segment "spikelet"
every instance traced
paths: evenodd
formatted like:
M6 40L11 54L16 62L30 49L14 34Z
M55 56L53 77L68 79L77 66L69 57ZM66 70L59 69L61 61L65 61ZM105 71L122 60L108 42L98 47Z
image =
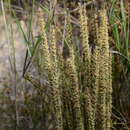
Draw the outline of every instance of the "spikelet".
M97 106L98 93L99 87L99 66L100 62L99 57L100 51L99 47L95 46L94 51L93 49L93 53L91 57L91 66L90 64L91 68L90 66L91 80L91 86L90 93L91 91L92 101L93 113L94 115L93 114L94 121L96 117L95 116L96 116Z
M83 52L83 60L84 64L83 62L84 70L82 70L86 72L84 72L85 74L83 75L87 76L88 74L89 67L90 63L91 53L90 52L90 48L88 42L88 35L89 37L88 30L88 22L87 24L88 19L86 15L86 12L85 5L83 5L79 4L79 8L80 20L80 27L82 40ZM86 78L85 80L87 80Z
M65 77L64 70L64 62L63 53L63 49L60 44L57 48L57 62L58 60L57 65L59 69L59 85L61 92L63 91L64 81Z
M43 41L41 45L41 54L43 59L44 57L44 63L42 63L41 68L44 68L45 71L50 71L51 67L51 64L50 55L48 43L46 31L44 30L46 30L45 27L46 24L44 19L42 10L40 8L38 11L38 16L39 20L38 23L39 21L40 30L40 34Z
M33 83L33 86L37 87L35 88L40 88L40 83L35 79L34 78L32 75L27 73L27 74L24 75L24 78L30 82L32 85Z
M106 104L106 112L107 116L106 114L107 121L107 123L106 126L107 124L106 130L110 130L112 127L111 123L112 125L111 121L112 107L112 55L110 51L109 54L109 58L108 63L109 61L108 65L109 63L108 74L108 84L107 89Z
M62 90L63 94L62 96L63 96L64 112L63 114L66 115L64 117L65 121L64 124L65 122L64 126L65 124L65 129L72 130L74 128L73 123L73 110L72 101L73 103L70 89L70 86L71 84L69 75L68 70L68 65L65 60L64 69L65 74L64 85L66 86L63 86L63 92Z
M52 91L51 94L52 94L52 98L54 105L55 114L56 122L56 126L57 130L63 130L63 126L62 111L61 95L61 94L59 86L59 75L60 77L58 66L57 52L56 43L56 34L54 26L51 27L52 31L51 35L52 37L50 49L51 57L52 58L51 61L51 68L49 77Z
M92 19L91 30L92 38L94 39L92 39L94 43L94 45L98 46L97 45L97 41L98 31L98 15L96 11L94 11L94 14Z
M89 36L88 29L88 22L87 24L88 19L86 15L86 9L85 7L87 6L79 4L79 8L80 20L79 18L80 22L80 27L82 40L83 52L83 58L82 56L83 60L82 67L83 69L82 70L84 79L83 80L83 85L84 101L84 116L85 114L84 120L85 128L88 125L89 129L94 130L94 119L93 115L94 116L91 98L91 94L90 93L88 97L88 92L87 90L89 86L90 88L90 80L91 82L90 75L90 67L91 55L90 48L88 42L89 42L88 40ZM88 105L90 109L91 107L91 110L88 110ZM88 117L88 121L87 121L86 117ZM86 123L88 122L88 124Z
M56 34L54 26L52 24L51 29L51 43L50 50L52 59L51 59L54 64L57 65L58 64L57 61L57 53L56 40Z
M54 107L55 120L56 124L56 129L59 130L63 130L62 112L61 107L61 98L59 86L59 77L57 61L56 50L56 45L55 30L53 26L52 29L52 41L50 49L51 51L50 53L49 48L47 37L45 30L45 22L43 18L43 13L40 9L39 11L39 23L41 31L41 36L43 40L42 47L41 46L42 50L42 54L44 55L42 55L44 59L44 69L47 73L51 88L51 96L53 97L51 97Z
M86 101L85 109L86 107L88 118L88 126L87 126L89 130L95 130L95 123L94 119L95 119L93 114L93 110L92 106L93 108L92 104L91 100L92 101L91 97L92 99L91 93L89 89L90 88L86 88L87 93L86 93L85 97Z
M83 122L81 113L80 102L80 95L78 83L78 77L76 69L75 60L74 48L72 44L72 27L70 21L70 15L68 16L67 27L67 32L66 30L67 34L66 38L69 48L69 56L66 60L66 64L67 68L66 71L68 72L66 72L69 78L69 85L70 83L69 87L70 86L69 90L71 93L71 100L73 108L73 112L74 128L76 130L84 130Z
M62 102L62 110L63 114L62 112L64 118L63 119L63 128L68 130L72 130L73 128L73 118L72 111L71 102L69 98L70 96L70 94L68 90L69 89L67 84L65 83L68 83L67 77L65 77L66 68L64 62L65 64L63 56L63 50L62 46L59 45L57 51L58 49L57 55L58 53L58 67L60 71L59 81L61 92L62 98L61 96L62 100L61 98Z
M106 9L101 9L100 11L99 9L98 16L98 35L97 33L98 37L97 46L101 47L105 46L108 50L109 47L108 40L109 37L108 36L108 20L107 16Z
M42 40L42 42L40 46L40 50L41 60L42 61L39 67L40 67L41 72L44 73L46 74L44 75L48 78L46 79L49 80L49 76L51 71L51 62L49 48L47 36L46 31L45 25L46 27L46 25L44 17L44 14L41 8L39 8L38 13L38 22L40 31L40 35ZM50 99L50 92L48 96L47 94L47 98Z
M69 57L66 61L66 63L68 70L67 69L68 73L67 71L70 80L70 84L71 98L73 109L74 116L74 120L75 124L74 122L75 128L74 126L75 130L84 130L83 125L81 113L80 103L80 99L79 94L81 93L79 93L78 78L77 76L76 67L73 60L74 60L74 57Z
M98 19L99 23L98 23L97 46L99 46L100 50L100 68L99 72L100 76L99 83L98 105L99 112L100 118L98 124L99 122L99 129L104 130L106 130L106 95L108 84L108 76L106 75L108 75L107 71L108 73L108 68L109 52L108 35L108 25L106 11L105 9L101 9L99 10Z

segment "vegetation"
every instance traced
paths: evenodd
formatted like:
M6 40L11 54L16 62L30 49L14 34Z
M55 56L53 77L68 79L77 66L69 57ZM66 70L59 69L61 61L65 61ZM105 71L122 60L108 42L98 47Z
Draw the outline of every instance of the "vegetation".
M117 0L110 0L106 2L102 0L98 1L61 1L55 0L50 2L46 1L41 2L33 0L32 3L23 1L24 2L7 0L6 2L1 1L1 10L2 14L5 19L5 23L7 35L10 33L9 41L14 38L11 31L10 31L12 26L6 22L6 18L7 12L15 19L18 26L23 35L23 36L27 49L25 60L22 77L27 83L23 82L22 85L25 89L30 88L23 93L23 100L21 94L24 91L19 91L19 83L17 82L18 74L15 63L16 62L15 55L14 43L10 42L12 46L13 52L11 55L14 72L15 88L11 88L8 85L9 92L4 88L0 93L0 111L1 115L0 124L0 129L5 130L23 130L27 129L34 130L113 130L130 130L130 114L129 109L130 101L129 97L130 93L129 80L130 71L129 48L129 12L129 8L123 0L115 1ZM16 8L20 3L21 8L27 11L25 22L27 23L27 32L21 25L20 20L25 14L18 15ZM34 22L36 21L39 31L38 36L34 36ZM11 99L10 93L15 95L15 100ZM30 89L33 89L31 93L29 96ZM34 68L36 74L32 73Z

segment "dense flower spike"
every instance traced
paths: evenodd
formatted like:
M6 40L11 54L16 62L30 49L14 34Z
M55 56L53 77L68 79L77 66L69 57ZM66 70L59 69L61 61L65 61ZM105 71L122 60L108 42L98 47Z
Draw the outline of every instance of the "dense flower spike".
M87 126L89 130L95 130L96 129L95 126L95 121L93 120L95 120L94 116L93 109L92 99L90 98L92 98L90 90L89 89L91 88L87 88L86 90L87 94L85 95L86 103L85 107L87 111L88 119L88 126Z
M91 56L89 44L87 43L89 43L88 40L89 35L88 32L88 22L87 24L88 19L86 15L86 11L85 7L87 6L83 5L79 5L79 9L80 19L80 27L82 40L83 52L83 65L84 69L85 73L84 71L85 74L83 75L87 76L88 74L89 69L90 65L90 60ZM85 80L87 80L86 78Z
M62 111L61 95L61 92L59 86L60 85L59 82L59 77L60 75L58 66L57 51L56 42L57 44L56 38L56 34L54 26L50 29L52 29L52 34L51 32L52 36L51 34L52 38L50 48L51 58L52 56L51 63L51 68L50 73L51 75L49 76L50 80L50 83L52 87L52 93L55 112L56 118L56 124L57 130L63 130L63 126Z
M52 26L51 29L51 42L50 49L52 60L52 61L56 66L58 64L57 57L57 51L56 38L56 34L54 26Z
M99 56L100 52L100 48L96 46L95 47L93 50L93 52L91 58L90 72L91 80L91 88L90 90L92 98L93 115L94 121L96 121L97 106L98 97L99 83L99 76L100 78L99 71L100 59L99 61L100 54Z
M98 31L97 36L98 34L97 39L97 46L99 46L100 50L100 66L99 75L100 73L99 84L98 104L99 110L98 110L100 117L99 122L97 122L101 125L99 125L99 129L104 130L106 130L106 119L107 121L106 112L106 108L107 110L106 104L106 100L108 84L108 75L109 59L109 51L108 34L108 27L107 14L105 9L100 9L98 13Z
M108 64L108 58L105 57L107 57L106 52L106 48L102 48L101 52L100 53L100 68L99 72L100 76L99 81L99 86L98 101L98 114L100 115L99 122L98 122L100 127L99 128L99 129L104 130L106 130L106 96L107 80L108 80L106 76Z
M40 88L40 84L36 79L35 80L33 76L29 74L25 74L24 77L25 79L29 81L29 82L33 84L33 86L37 87L35 88Z
M76 69L75 61L74 46L73 48L72 37L72 28L70 20L71 20L70 18L70 14L68 17L67 24L67 31L66 29L67 34L66 39L68 44L69 50L69 56L66 60L67 69L67 73L69 78L70 86L71 97L73 109L73 113L74 119L73 117L74 123L74 129L77 130L84 130L83 122L81 112L80 99L80 95L78 81L78 77Z
M58 73L60 73L59 80L60 88L59 88L61 91L62 107L63 121L63 128L65 129L72 130L73 128L73 119L72 110L70 98L69 98L71 94L69 90L69 85L67 84L69 84L65 73L67 68L66 66L65 68L65 62L63 56L63 49L61 45L59 45L57 50L58 50L57 54L58 58L58 67L60 72Z
M90 75L90 68L91 56L91 52L90 50L88 38L89 38L88 27L88 19L86 13L86 6L84 5L79 4L79 8L80 20L80 26L82 41L83 53L82 51L83 55L82 57L83 59L82 67L83 69L83 78L84 76L83 83L83 91L85 99L84 104L85 102L84 107L84 112L85 116L88 116L88 122L85 118L84 121L85 119L85 125L87 125L87 121L89 125L89 129L95 130L94 129L94 117L92 103L91 101L92 97L91 99L91 95L90 93L88 97L87 94L88 96L88 90L87 92L88 87L90 87L91 78ZM91 107L91 110L88 111L88 107L89 105L89 110Z
M39 11L39 23L41 31L41 35L43 40L42 47L44 61L43 65L44 63L44 68L47 73L51 88L52 101L54 106L55 119L56 125L56 129L59 130L63 130L63 122L62 115L61 98L59 86L59 78L58 65L56 49L56 45L55 30L53 26L52 29L52 41L51 46L50 48L51 52L49 51L49 47L47 39L47 36L45 30L46 30L45 25L45 20L44 22L42 11Z
M43 66L43 74L44 72L48 79L51 91L51 97L49 97L52 102L54 110L56 130L87 130L85 129L91 130L110 130L111 128L112 99L112 56L109 49L108 34L108 22L106 10L105 11L104 6L99 7L97 11L94 12L94 22L92 28L93 33L89 36L88 22L88 18L86 12L86 6L84 3L83 5L79 4L79 19L81 38L81 47L82 53L80 53L81 59L81 69L78 70L76 65L78 64L76 60L76 56L77 56L73 42L73 34L71 21L71 17L69 13L67 13L67 20L65 28L64 36L64 40L61 42L64 42L66 46L64 46L66 55L63 52L63 48L57 45L56 30L57 30L54 25L50 25L50 40L48 45L48 41L46 31L46 26L41 9L39 12L39 22L41 34L41 37L43 41L41 45L42 55L44 62L42 62ZM90 44L89 38L92 34L94 38L92 44L94 45L90 48L91 42ZM79 77L80 79L81 82L79 84ZM82 90L80 93L80 88ZM81 77L79 76L81 73Z
M41 37L43 41L41 45L41 48L42 58L44 58L44 63L41 65L44 65L44 67L41 67L45 69L45 71L50 71L51 67L51 62L49 49L47 37L46 30L45 32L46 28L45 27L46 25L43 14L43 12L40 8L38 13L39 21L40 31Z
M109 53L109 57L108 64L109 68L108 69L108 84L107 89L106 104L106 115L107 113L106 118L107 118L106 121L107 121L106 124L107 122L106 126L106 130L110 130L112 127L111 117L112 111L112 55L110 51Z
M67 66L68 70L67 69L68 73L67 71L70 81L70 88L69 88L71 92L71 97L70 97L72 101L73 111L74 120L73 118L74 121L74 129L77 130L84 130L82 118L81 114L80 101L79 88L78 83L78 79L76 70L74 61L74 57L69 57L66 61Z

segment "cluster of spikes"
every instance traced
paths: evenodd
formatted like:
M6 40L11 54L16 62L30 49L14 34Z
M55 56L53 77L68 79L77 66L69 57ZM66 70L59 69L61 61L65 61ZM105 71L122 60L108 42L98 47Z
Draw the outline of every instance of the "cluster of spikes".
M80 29L81 37L80 35L82 49L82 53L78 57L80 59L80 63L77 63L77 57L75 46L73 39L73 26L71 22L71 18L70 14L67 14L67 18L65 32L66 30L64 43L65 42L67 46L68 52L66 59L63 53L63 47L57 45L58 41L57 42L56 34L58 29L55 25L51 25L50 30L51 36L50 34L49 42L46 30L46 24L45 20L43 16L44 15L42 10L39 10L38 16L39 18L40 36L41 34L42 42L40 48L40 50L43 60L42 59L41 70L46 76L49 83L50 91L50 95L49 97L51 102L51 106L52 112L54 116L54 129L59 130L110 130L112 127L111 117L112 111L112 55L109 48L108 23L107 13L105 8L99 8L94 14L94 21L93 25L94 37L93 42L94 46L92 48L89 39L88 18L86 14L86 4L79 4L79 21ZM80 72L78 70L77 64L81 64L80 67L82 68ZM27 79L33 83L32 79L27 76Z

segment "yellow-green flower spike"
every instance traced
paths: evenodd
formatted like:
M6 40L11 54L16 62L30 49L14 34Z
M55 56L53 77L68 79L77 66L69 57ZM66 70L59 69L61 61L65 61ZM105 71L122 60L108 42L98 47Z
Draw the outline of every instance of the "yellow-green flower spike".
M95 126L95 121L93 120L95 120L93 112L93 106L91 105L93 105L91 101L92 101L91 97L92 99L91 93L89 89L90 88L86 88L86 92L87 92L85 96L85 100L86 98L85 103L86 103L85 107L87 111L88 121L88 129L91 130L95 130L96 129Z
M38 15L39 20L40 32L40 34L42 39L41 48L41 54L44 60L44 63L42 63L42 66L45 66L41 68L44 68L44 70L49 71L50 71L51 66L50 55L48 43L46 31L46 27L45 29L46 24L44 19L43 12L40 8L39 10Z
M100 76L99 81L99 85L98 102L98 109L100 110L98 110L100 118L98 123L100 124L99 127L99 129L104 130L106 130L106 119L107 121L106 112L106 101L108 82L108 69L109 63L108 65L109 57L109 51L108 34L108 27L107 14L105 9L100 9L98 13L98 31L97 36L98 34L97 39L97 45L100 49L100 68L99 72Z
M67 68L67 73L69 77L70 87L70 89L69 87L71 94L71 98L70 96L73 108L73 112L74 116L73 119L74 117L73 121L74 119L74 129L77 130L84 130L83 122L81 113L80 102L80 96L78 83L78 79L77 75L76 68L74 61L74 57L72 57L74 56L67 58L66 62Z
M90 88L91 88L90 90L92 103L93 111L93 116L95 123L96 121L97 106L98 97L99 83L99 76L100 78L99 71L100 59L99 61L100 54L99 56L100 52L100 48L96 46L95 47L93 50L93 52L91 58L90 73L91 84Z
M51 36L52 36L50 48L51 58L51 68L49 77L52 91L52 98L54 105L55 112L56 124L57 130L63 130L63 125L62 110L61 94L61 88L58 86L60 85L59 78L60 74L58 66L57 51L57 45L56 34L54 26L52 26L51 31Z
M87 92L88 87L90 87L91 78L90 75L90 65L91 57L91 53L89 45L89 40L88 42L89 37L88 28L88 19L86 13L86 6L84 5L79 4L79 17L80 15L79 19L80 27L82 42L82 48L83 46L82 55L82 61L83 59L82 66L83 79L84 77L83 82L83 88L84 98L85 96L84 101L85 99L84 104L84 113L86 118L88 114L88 118L89 128L94 128L94 119L92 119L93 113L91 99L91 97L88 101L87 97L88 98L87 94L88 94L88 90ZM88 109L88 103L91 108L91 113L89 113L87 107ZM85 125L87 125L87 121L85 117L84 120ZM90 97L91 95L91 94L89 95Z
M71 19L70 20L70 16L69 14L67 24L67 28L66 32L67 32L66 40L68 44L69 50L69 56L66 60L66 64L67 68L66 71L67 71L66 73L68 74L70 87L69 89L71 90L69 90L71 93L71 100L73 108L73 112L74 128L76 130L84 130L83 122L81 113L80 98L80 94L78 82L78 75L76 70L75 59L74 49L72 41L72 26L70 21Z
M109 61L108 66L109 64L108 73L108 84L107 89L106 104L106 115L107 121L106 119L107 123L106 126L106 130L110 130L112 127L112 121L111 117L112 113L112 55L110 51L109 54L109 58L108 63Z
M80 19L80 27L82 40L83 52L83 58L84 64L83 62L85 69L85 70L89 70L90 69L86 67L89 67L91 54L90 52L90 48L88 42L89 44L88 39L89 36L88 31L88 22L87 24L88 19L86 15L86 10L85 5L79 5L79 9Z
M43 18L43 13L40 9L39 12L39 21L41 36L43 40L43 42L41 46L44 60L44 69L46 72L48 76L49 84L50 82L51 92L51 97L52 95L51 99L53 103L54 107L55 121L56 125L56 129L59 130L63 130L63 121L62 117L61 98L59 86L59 76L57 60L56 51L56 45L55 30L53 26L52 31L52 44L51 49L50 47L51 52L49 51L49 47L46 33L45 22Z

